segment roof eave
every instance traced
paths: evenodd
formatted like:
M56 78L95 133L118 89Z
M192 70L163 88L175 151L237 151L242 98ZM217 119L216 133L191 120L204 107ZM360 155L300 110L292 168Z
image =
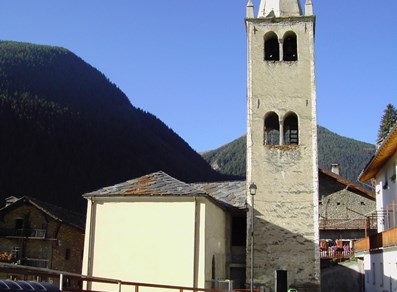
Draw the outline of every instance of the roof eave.
M357 181L365 182L371 179L375 178L378 173L387 161L396 153L397 149L397 124L385 139L381 145L376 152L374 156L367 165L359 176Z

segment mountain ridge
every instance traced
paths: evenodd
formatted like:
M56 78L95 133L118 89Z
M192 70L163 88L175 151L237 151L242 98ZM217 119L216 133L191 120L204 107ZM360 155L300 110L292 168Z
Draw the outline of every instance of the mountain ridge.
M74 210L85 211L85 202L80 195L84 193L156 171L161 170L178 179L189 182L223 180L223 176L211 169L204 159L188 145L185 141L159 119L151 114L133 106L125 94L102 73L65 48L25 43L0 41L0 140L0 160L3 166L0 170L0 200L12 195L17 196L27 195Z

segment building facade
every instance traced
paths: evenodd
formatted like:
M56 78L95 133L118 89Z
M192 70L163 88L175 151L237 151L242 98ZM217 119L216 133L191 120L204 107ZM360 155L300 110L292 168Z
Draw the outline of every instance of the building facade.
M244 218L245 210L244 182L217 184L186 184L162 172L157 172L109 187L98 190L84 195L88 202L83 268L82 274L90 276L127 280L135 282L201 288L214 288L219 286L219 282L225 281L233 272L236 285L243 282L238 269L243 263L239 261L239 241L232 238L233 217ZM107 290L107 285L97 283L85 288L92 290Z
M0 252L4 255L8 255L0 257L2 262L54 270L58 270L73 273L80 273L82 264L84 233L84 218L80 215L51 204L46 203L30 197L25 197L19 198L11 197L7 199L6 206L0 209Z
M247 195L250 208L248 216L247 239L247 279L252 279L254 286L277 290L286 288L277 287L280 277L284 277L288 287L296 287L300 291L320 291L320 268L318 210L318 184L316 98L314 55L314 34L315 22L311 0L306 1L305 14L303 14L298 0L261 0L257 17L255 17L252 1L249 0L246 9L246 22L248 59L247 110L247 189L252 182L257 186L256 196ZM251 244L253 240L253 258L251 258Z
M373 181L375 184L378 233L369 236L362 240L357 242L355 246L356 257L363 262L364 283L366 292L397 291L397 197L396 176L397 170L396 166L397 160L397 126L395 126L376 151L375 155L368 164L359 177L360 182Z
M320 253L323 266L326 266L327 261L350 259L353 255L353 250L354 242L376 232L376 211L375 194L359 185L343 178L336 172L330 171L320 168L319 171L319 216L320 238Z

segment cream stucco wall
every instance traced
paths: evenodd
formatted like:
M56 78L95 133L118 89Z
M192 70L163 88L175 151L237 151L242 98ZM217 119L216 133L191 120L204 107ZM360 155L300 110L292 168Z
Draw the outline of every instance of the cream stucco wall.
M93 205L88 199L86 241L83 268L83 274L99 277L118 279L126 281L193 287L205 287L211 278L211 261L208 261L208 254L217 254L223 260L225 256L224 233L218 232L227 228L221 225L225 224L225 212L206 198L184 197L124 198L110 199L94 199ZM110 287L105 285L96 284L91 287L96 290ZM220 266L225 266L225 262L220 262ZM142 289L147 292L151 289Z
M221 209L212 202L206 202L205 237L205 244L206 248L205 250L206 272L205 276L207 280L212 278L212 262L214 259L215 267L215 280L225 280L227 276L227 270L226 265L228 245L227 244L228 237L226 233L227 231L227 217L225 211ZM208 281L206 287L209 288L212 286L208 286Z

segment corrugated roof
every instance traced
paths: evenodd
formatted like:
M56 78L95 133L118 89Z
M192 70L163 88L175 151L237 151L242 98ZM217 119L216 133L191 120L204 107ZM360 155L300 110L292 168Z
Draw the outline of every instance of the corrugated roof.
M394 127L378 149L373 157L359 176L358 180L361 182L365 182L371 179L376 177L377 174L388 160L392 157L397 150L397 124Z

